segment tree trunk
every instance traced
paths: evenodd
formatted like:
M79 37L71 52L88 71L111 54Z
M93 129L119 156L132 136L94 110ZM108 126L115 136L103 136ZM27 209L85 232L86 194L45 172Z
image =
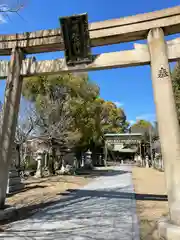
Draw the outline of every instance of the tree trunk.
M20 102L22 85L23 80L20 74L22 61L23 59L23 55L20 49L14 48L12 52L9 68L9 71L6 84L4 104L3 111L3 121L2 128L0 131L1 140L0 138L0 173L0 209L4 208L8 179L8 175L9 167L11 163L12 147L14 140L16 128Z

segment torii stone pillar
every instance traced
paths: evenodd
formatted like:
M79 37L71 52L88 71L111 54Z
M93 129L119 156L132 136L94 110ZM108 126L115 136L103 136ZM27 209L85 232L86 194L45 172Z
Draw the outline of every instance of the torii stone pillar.
M171 78L170 67L168 61L168 56L167 47L166 43L164 39L164 31L160 28L156 28L149 31L148 38L148 43L151 61L152 81L154 93L154 99L156 107L156 111L158 123L158 127L161 145L162 155L165 165L165 174L167 187L169 210L169 218L159 221L159 236L164 239L175 240L180 239L180 130L177 115L173 91Z
M20 49L15 47L12 51L10 63L9 67L7 80L6 84L5 95L3 110L3 118L2 129L0 129L0 210L4 207L6 196L6 192L8 180L8 173L11 162L12 150L15 134L16 128L20 102L22 85L23 80L20 74L22 61L24 56Z

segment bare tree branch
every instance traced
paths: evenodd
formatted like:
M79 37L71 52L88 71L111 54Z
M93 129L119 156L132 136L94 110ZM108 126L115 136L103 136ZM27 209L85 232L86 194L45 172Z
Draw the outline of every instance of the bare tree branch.
M19 117L19 123L16 129L15 141L20 145L24 143L30 134L35 130L38 125L40 120L38 116L37 115L35 110L31 108L26 111L25 118L21 119L21 117Z

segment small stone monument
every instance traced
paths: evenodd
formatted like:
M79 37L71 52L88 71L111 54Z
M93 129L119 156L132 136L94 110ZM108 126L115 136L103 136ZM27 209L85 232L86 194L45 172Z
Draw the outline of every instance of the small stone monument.
M9 194L13 193L14 192L18 191L24 188L24 184L21 181L21 177L20 179L19 173L16 168L15 166L18 166L18 152L16 146L16 144L15 143L12 149L12 158L11 158L12 160L9 171L9 175L7 189L6 193Z
M42 163L43 159L44 151L43 151L40 149L36 152L37 156L35 159L37 162L37 168L35 176L37 178L42 178L43 174L42 173Z
M149 168L149 157L147 155L145 158L145 164L146 168Z

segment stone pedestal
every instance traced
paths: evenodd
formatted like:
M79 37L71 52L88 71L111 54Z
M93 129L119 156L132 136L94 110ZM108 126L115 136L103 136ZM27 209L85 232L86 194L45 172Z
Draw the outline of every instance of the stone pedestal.
M19 191L24 188L24 184L21 181L21 179L16 169L12 167L11 168L9 172L9 175L7 189L6 193L8 194L12 194L11 193Z
M159 235L159 239L175 240L179 240L180 238L180 226L173 224L169 221L171 220L167 218L161 218L158 223L158 229Z
M20 179L19 173L16 168L15 166L19 166L18 152L16 146L15 142L12 146L12 157L11 155L12 160L9 172L8 180L7 189L6 193L9 194L13 193L14 192L18 191L24 188L24 184L21 181L21 177Z

